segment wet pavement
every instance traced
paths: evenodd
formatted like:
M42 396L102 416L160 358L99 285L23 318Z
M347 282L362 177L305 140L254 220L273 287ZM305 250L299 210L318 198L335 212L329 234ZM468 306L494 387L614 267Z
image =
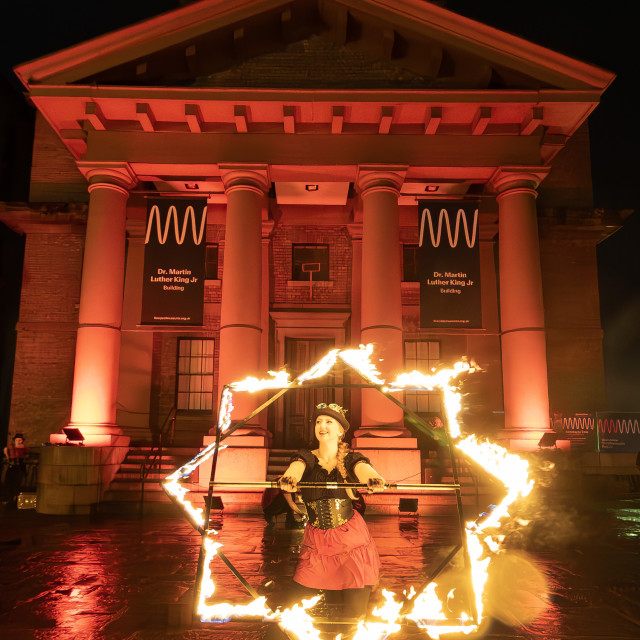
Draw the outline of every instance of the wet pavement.
M190 611L199 549L199 536L177 511L141 518L134 515L82 517L44 516L30 509L0 513L0 637L4 640L68 640L79 638L83 640L192 640L201 639L262 640L270 624L262 622L202 623L191 619ZM483 626L483 637L493 640L534 639L637 640L640 636L640 498L589 504L567 495L540 494L519 511L505 530L505 552L494 567L487 599L488 622ZM381 584L395 592L420 584L459 539L456 515L449 517L365 516L383 561ZM302 531L286 529L282 515L273 529L266 529L261 516L224 514L219 536L224 552L257 591L276 599L293 571ZM248 602L242 586L218 559L213 564L217 601ZM437 577L444 590L456 585L460 555ZM427 638L426 633L408 624L390 638Z

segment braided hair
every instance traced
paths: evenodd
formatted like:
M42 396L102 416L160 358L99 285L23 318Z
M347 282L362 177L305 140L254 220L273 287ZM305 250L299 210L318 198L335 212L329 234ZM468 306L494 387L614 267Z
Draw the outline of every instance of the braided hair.
M341 438L338 446L336 467L345 482L348 482L347 473L344 460L350 451L350 445ZM351 499L356 500L357 496L353 490L347 488L346 491Z

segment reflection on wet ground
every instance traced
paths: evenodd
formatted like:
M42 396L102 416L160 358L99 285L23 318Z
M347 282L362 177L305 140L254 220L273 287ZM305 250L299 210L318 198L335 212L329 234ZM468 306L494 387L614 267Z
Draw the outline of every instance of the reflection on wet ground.
M269 625L261 622L205 624L188 620L199 548L199 536L177 512L162 516L77 518L40 515L32 511L13 511L0 514L0 605L0 637L4 640L94 640L207 639L262 640ZM490 640L533 639L635 640L640 637L640 499L601 504L579 504L567 497L551 500L543 495L514 516L514 524L505 528L507 551L493 567L486 605L492 616L482 632ZM381 585L397 593L421 582L459 540L456 516L447 517L367 516L383 562ZM276 600L294 569L302 531L285 529L283 520L270 530L259 515L225 515L219 537L226 555L256 590ZM220 562L213 561L217 601L248 602L241 584ZM443 589L456 584L460 561L453 561L438 578ZM391 638L428 638L424 632L408 625Z

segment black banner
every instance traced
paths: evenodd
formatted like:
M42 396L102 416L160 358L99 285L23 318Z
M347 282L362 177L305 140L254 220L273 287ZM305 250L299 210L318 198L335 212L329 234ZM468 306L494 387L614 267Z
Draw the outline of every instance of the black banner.
M442 201L426 200L419 202L419 229L418 272L420 280L420 327L425 328L482 328L479 245L478 203L469 201Z
M597 435L595 427L597 420L593 414L585 413L580 413L554 418L553 429L559 433L559 439L565 439L570 441L570 447L572 451L597 451Z
M141 324L166 325L203 325L205 264L206 254L206 219L207 199L166 199L148 199L146 224Z
M600 452L640 452L640 413L604 412L597 412L598 442Z

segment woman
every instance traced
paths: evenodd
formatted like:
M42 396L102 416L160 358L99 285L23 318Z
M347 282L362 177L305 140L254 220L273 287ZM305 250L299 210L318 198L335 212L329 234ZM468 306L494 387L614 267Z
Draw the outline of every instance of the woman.
M307 597L321 589L325 590L328 601L335 601L336 592L341 592L343 605L344 617L357 619L365 615L371 588L378 580L380 562L375 544L361 515L353 509L352 500L356 497L350 489L304 488L300 490L307 510L309 522L305 529L299 560L293 579L297 586L296 598ZM313 416L318 447L313 451L302 449L291 458L291 463L279 483L282 489L289 492L297 492L299 482L359 482L367 484L369 493L383 491L386 482L371 466L368 459L360 453L350 451L344 437L350 426L343 408L336 404L322 404L316 406Z

